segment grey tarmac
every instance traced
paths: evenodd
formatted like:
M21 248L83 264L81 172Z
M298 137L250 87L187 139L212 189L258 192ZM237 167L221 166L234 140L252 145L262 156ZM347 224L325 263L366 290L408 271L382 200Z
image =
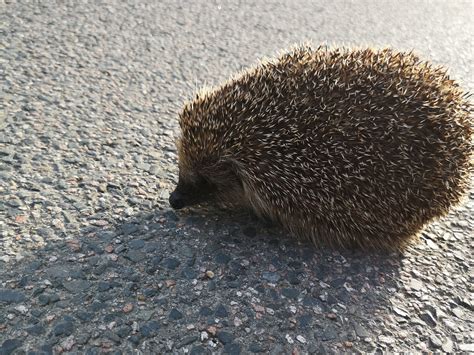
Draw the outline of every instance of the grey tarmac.
M184 100L191 98L196 88L225 80L229 75L298 41L339 45L390 46L403 50L416 50L422 57L450 68L450 74L468 90L474 91L472 32L473 1L265 1L40 1L0 1L0 354L98 354L102 353L239 354L259 353L284 354L395 352L474 352L472 264L474 217L474 188L460 207L424 230L420 243L403 254L318 250L292 241L277 228L260 222L246 212L220 211L206 207L173 212L166 201L177 180L175 140L178 134L177 115Z

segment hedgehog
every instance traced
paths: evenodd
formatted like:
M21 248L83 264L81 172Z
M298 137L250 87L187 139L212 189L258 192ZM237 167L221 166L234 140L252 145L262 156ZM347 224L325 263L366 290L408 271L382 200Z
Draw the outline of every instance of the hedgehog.
M266 58L216 87L199 90L192 101L186 102L179 116L180 135L177 141L179 177L177 185L169 198L171 208L177 209L207 202L250 208L258 216L282 226L290 235L318 246L342 248L374 248L403 250L412 241L418 239L420 232L427 223L442 216L461 201L470 184L472 141L472 108L467 95L448 75L446 69L423 60L412 52L402 52L391 49L313 47L309 44L295 46L273 58Z

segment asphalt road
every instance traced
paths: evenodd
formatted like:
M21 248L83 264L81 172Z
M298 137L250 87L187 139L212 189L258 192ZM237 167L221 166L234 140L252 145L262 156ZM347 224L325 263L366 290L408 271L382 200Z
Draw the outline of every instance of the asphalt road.
M420 243L402 255L312 249L288 240L279 230L263 225L245 213L194 209L175 214L166 200L177 179L175 139L178 133L177 115L183 103L200 86L217 83L236 71L298 41L337 45L386 46L416 51L425 58L450 68L451 75L465 88L474 92L473 63L474 3L470 1L263 1L81 1L3 1L0 9L0 354L87 353L130 353L135 349L145 353L256 353L287 354L391 351L474 351L472 268L474 215L474 193L447 217L427 228Z

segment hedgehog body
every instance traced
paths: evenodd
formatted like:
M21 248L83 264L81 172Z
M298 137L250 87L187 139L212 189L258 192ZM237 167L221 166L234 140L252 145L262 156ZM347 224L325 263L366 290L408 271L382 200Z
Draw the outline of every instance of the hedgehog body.
M459 86L447 76L445 70L422 61L412 53L402 53L391 50L313 48L300 45L274 59L268 59L234 77L217 88L200 91L193 100L185 105L180 115L181 135L178 142L179 176L178 186L170 197L171 207L178 208L208 200L216 199L250 207L260 216L279 222L293 235L320 244L347 247L363 247L400 248L419 232L426 223L447 213L450 207L459 202L468 186L471 167L472 139L471 106Z

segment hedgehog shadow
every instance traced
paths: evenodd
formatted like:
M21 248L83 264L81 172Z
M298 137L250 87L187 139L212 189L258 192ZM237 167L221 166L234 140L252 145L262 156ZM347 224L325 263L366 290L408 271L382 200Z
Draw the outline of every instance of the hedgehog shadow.
M287 310L288 303L296 304L296 313L280 315L276 321L296 322L296 327L312 326L315 341L329 342L342 337L350 341L377 333L376 324L382 323L391 306L390 299L402 286L399 272L403 254L378 251L343 250L316 248L308 243L302 243L294 240L278 226L259 219L249 211L218 210L211 208L192 208L181 211L164 210L135 216L123 225L129 226L131 222L141 226L159 219L163 234L159 232L149 240L163 243L161 250L169 256L179 258L185 248L193 250L195 261L194 267L220 271L223 277L215 280L218 289L236 288L256 290L264 306L272 308L279 304ZM309 326L299 319L311 314ZM123 230L123 226L117 225L117 231ZM202 302L207 302L204 296Z
M289 319L296 320L298 326L302 326L305 311L311 311L315 316L311 325L315 331L315 341L329 342L343 338L350 340L378 333L375 324L383 324L391 306L390 299L402 286L400 278L400 267L404 255L395 252L333 249L321 247L317 248L308 242L304 243L294 239L278 225L258 219L253 213L246 211L217 211L212 209L205 212L208 218L212 217L216 221L208 228L214 228L214 235L221 236L223 231L229 233L224 240L214 237L208 241L217 248L232 245L234 259L251 261L246 273L253 280L247 283L256 289L264 289L271 294L275 292L280 296L284 306L294 302L302 307L294 315L290 314ZM270 305L275 303L274 295L265 300ZM243 283L247 282L244 275Z

